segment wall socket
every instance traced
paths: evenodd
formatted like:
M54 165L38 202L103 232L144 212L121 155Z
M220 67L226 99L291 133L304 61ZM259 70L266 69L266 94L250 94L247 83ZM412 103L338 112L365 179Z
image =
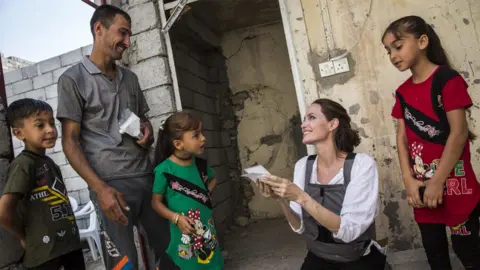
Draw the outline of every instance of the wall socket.
M332 61L327 61L329 62L320 63L319 66L320 73L321 77L326 77L331 76L335 74L335 70L334 65Z
M349 66L348 59L345 57L337 60L334 60L333 63L335 71L336 74L341 73L348 72L349 70Z

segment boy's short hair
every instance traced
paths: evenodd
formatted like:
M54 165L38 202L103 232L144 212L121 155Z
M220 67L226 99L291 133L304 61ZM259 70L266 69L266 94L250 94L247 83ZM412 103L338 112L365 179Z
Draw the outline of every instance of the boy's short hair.
M23 98L25 99L20 99L13 102L8 106L6 115L8 124L13 128L19 128L23 127L23 120L35 115L37 115L42 112L49 112L53 113L52 107L46 102L29 98Z

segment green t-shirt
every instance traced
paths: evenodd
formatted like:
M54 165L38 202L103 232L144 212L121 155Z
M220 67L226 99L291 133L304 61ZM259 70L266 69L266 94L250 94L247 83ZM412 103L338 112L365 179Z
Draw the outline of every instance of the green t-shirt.
M36 267L50 260L81 248L77 225L69 200L64 182L59 168L50 158L33 153L25 150L16 157L9 166L7 182L4 190L4 194L11 193L19 193L23 196L19 209L20 214L25 230L26 236L25 240L26 244L24 260L25 267Z
M170 222L170 241L167 253L178 267L183 270L199 270L203 269L207 270L221 270L224 266L224 259L217 238L215 224L212 215L212 208L209 194L196 167L196 158L191 165L183 166L175 163L168 158L155 168L155 179L153 187L153 193L164 195L166 204L171 211L185 215L187 215L195 221L195 233L188 235L184 235L176 225ZM214 172L207 164L207 173L206 177L207 183L214 178Z

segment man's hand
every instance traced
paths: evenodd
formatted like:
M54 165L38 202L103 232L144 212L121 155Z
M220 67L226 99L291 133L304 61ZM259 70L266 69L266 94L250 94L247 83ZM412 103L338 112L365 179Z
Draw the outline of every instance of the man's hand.
M97 195L97 199L99 203L99 206L103 214L109 219L115 222L119 223L123 225L128 225L128 218L123 212L122 207L126 211L130 210L123 198L123 195L112 187L106 184L102 184L100 188L96 190Z
M144 148L147 149L153 144L153 128L150 122L147 120L143 118L142 119L141 125L140 127L142 131L143 137L142 139L138 140L137 139L137 144L138 144Z
M425 182L426 188L424 195L424 203L427 207L432 208L437 208L437 206L442 204L443 200L444 189L443 182L439 181L435 181L433 178Z

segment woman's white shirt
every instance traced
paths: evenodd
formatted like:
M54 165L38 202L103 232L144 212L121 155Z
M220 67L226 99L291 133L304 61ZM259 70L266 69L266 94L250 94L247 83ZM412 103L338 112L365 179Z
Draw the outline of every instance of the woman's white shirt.
M340 227L337 233L333 233L333 237L348 243L356 239L363 234L374 221L379 210L378 197L379 183L377 166L375 161L371 156L361 153L357 153L352 168L350 182L347 187L340 215ZM306 162L308 157L304 157L296 163L294 173L294 183L303 190L305 189L305 180ZM301 226L297 231L292 227L295 232L302 234L304 231L302 208L299 204L291 201L290 207L300 218L301 222ZM343 167L333 178L327 185L343 184L344 180ZM312 170L311 178L309 182L318 185L316 165ZM314 163L317 164L317 158Z

